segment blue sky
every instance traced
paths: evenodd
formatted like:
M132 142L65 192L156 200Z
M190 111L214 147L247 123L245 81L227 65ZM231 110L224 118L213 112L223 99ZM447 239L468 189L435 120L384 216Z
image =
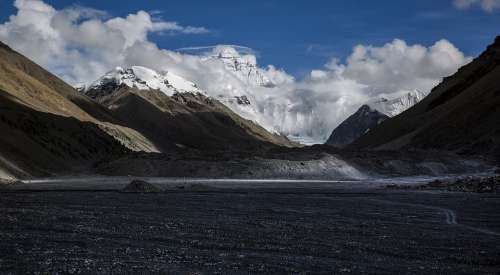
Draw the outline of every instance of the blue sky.
M490 43L499 32L500 14L498 10L486 12L478 6L463 10L455 8L452 0L429 0L407 1L394 0L378 1L363 1L359 0L343 1L322 0L310 1L230 1L226 0L208 1L185 0L181 1L134 1L112 0L101 1L91 0L72 1L66 0L46 0L45 2L59 9L74 5L86 6L106 11L113 17L126 15L140 10L153 11L165 21L176 21L183 25L198 26L208 28L211 32L206 34L151 35L150 39L158 44L160 48L171 49L193 46L203 46L219 44L236 44L250 47L258 52L260 65L273 64L300 78L312 69L321 67L332 57L345 58L356 44L380 46L397 38L403 39L410 44L418 43L428 46L442 38L447 39L467 55L476 56ZM0 22L8 21L8 16L15 13L11 0L0 0Z

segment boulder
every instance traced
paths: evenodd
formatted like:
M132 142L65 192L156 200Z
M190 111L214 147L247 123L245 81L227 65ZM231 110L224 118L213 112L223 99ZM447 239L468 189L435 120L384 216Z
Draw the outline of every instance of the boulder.
M156 186L156 185L140 180L134 180L122 189L122 192L133 193L152 193L161 192L161 189Z

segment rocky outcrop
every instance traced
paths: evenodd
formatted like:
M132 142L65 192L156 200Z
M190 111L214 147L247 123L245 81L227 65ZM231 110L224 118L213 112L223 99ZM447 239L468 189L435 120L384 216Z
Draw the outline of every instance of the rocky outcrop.
M341 148L349 144L388 118L388 116L383 114L376 110L372 109L367 105L363 105L357 112L352 115L343 122L336 128L334 130L325 144Z

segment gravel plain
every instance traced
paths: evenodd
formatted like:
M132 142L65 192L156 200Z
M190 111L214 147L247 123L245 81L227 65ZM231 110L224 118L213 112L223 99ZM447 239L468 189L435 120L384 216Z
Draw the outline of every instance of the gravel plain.
M34 274L128 274L155 273L178 274L246 274L250 273L321 274L500 274L500 195L429 191L389 190L376 187L346 188L347 183L326 185L313 182L310 189L305 181L296 185L289 182L264 187L258 185L251 188L219 188L197 185L167 189L160 193L124 193L114 190L51 189L46 187L4 189L0 194L0 273L7 274L29 273Z

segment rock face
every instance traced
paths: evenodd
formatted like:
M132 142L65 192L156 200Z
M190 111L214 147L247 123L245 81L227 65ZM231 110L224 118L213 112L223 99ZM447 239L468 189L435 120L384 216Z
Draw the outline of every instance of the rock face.
M485 155L500 160L500 90L498 79L500 79L500 37L497 37L493 44L475 60L461 68L452 76L445 78L442 83L435 87L427 97L404 113L385 121L352 143L348 148L353 149L397 150L406 148L450 150L467 155Z
M371 108L367 105L363 105L357 112L352 115L343 122L333 131L326 144L341 148L349 144L388 118L388 116L383 114L378 111Z
M122 192L131 193L154 193L161 192L161 189L154 185L150 183L144 181L138 180L133 180L132 182L122 189Z

